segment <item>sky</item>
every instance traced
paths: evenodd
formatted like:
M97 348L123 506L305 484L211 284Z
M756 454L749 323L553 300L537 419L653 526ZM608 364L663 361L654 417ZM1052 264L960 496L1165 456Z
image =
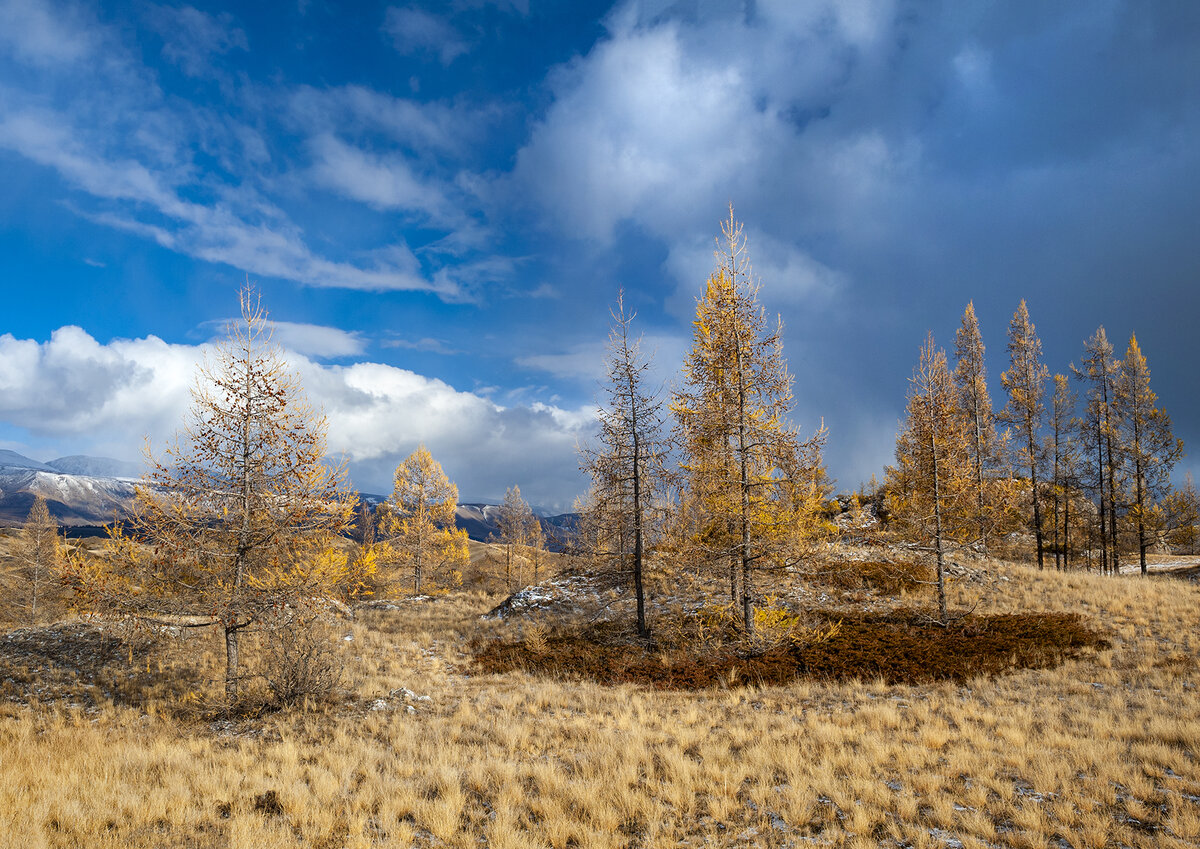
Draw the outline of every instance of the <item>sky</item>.
M460 500L498 502L512 484L542 510L567 510L583 488L576 450L591 437L612 303L622 288L666 393L689 345L696 300L713 265L714 240L731 203L745 230L764 308L782 319L785 356L796 381L793 420L803 434L827 425L826 465L842 490L851 490L890 463L911 372L927 331L950 350L965 306L973 300L986 344L992 399L1001 407L1007 322L1025 298L1051 372L1066 372L1100 324L1121 352L1135 332L1152 368L1152 385L1188 447L1200 445L1200 402L1194 390L1200 350L1200 5L1189 0L1012 0L730 0L460 0L417 4L293 2L182 5L0 0L0 446L43 460L74 453L137 459L147 441L155 452L181 424L197 363L237 309L237 291L250 279L276 323L275 338L327 419L330 453L345 458L358 490L386 494L396 465L423 441L459 486Z

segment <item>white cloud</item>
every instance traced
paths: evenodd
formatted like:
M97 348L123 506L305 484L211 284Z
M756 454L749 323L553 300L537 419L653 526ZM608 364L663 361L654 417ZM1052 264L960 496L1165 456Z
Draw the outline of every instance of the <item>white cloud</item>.
M786 300L796 303L829 296L849 283L844 270L816 255L813 245L830 244L830 234L867 242L898 226L896 212L921 165L921 148L908 136L890 134L879 126L891 107L874 109L875 83L886 78L898 18L891 0L680 4L631 2L620 4L607 20L609 34L585 56L554 72L548 82L554 100L518 154L514 173L498 183L499 193L513 202L530 203L548 229L576 239L609 245L624 224L663 242L671 254L667 265L683 288L679 301L697 290L711 267L711 240L730 201L740 218L756 224L751 254L763 277L782 280Z
M295 352L287 358L300 375L309 399L323 409L328 421L328 453L348 459L355 484L365 491L389 491L393 468L423 441L457 482L464 498L499 501L507 487L518 483L531 501L551 509L567 509L583 486L576 468L575 446L591 427L590 409L569 410L538 403L504 406L478 394L460 391L439 380L380 363L362 362L349 365L323 365ZM98 453L125 459L136 458L144 434L160 446L179 426L190 403L189 389L206 346L171 345L155 337L100 343L79 327L63 327L45 342L0 336L0 420L24 429L37 442L52 439L68 453ZM316 338L310 325L284 325L290 331Z
M308 127L337 125L338 109L358 117L351 124L405 135L421 150L471 145L470 122L448 107L420 106L352 87L323 94L277 88L260 90L243 80L224 86L230 109L219 112L163 94L156 75L141 64L126 31L106 26L66 4L49 15L42 5L0 0L0 50L47 67L27 85L0 85L0 146L56 173L68 189L68 208L95 222L130 232L186 256L314 286L377 291L425 291L449 301L469 300L478 269L447 271L444 256L430 253L425 269L403 242L336 255L317 253L314 240L283 207L311 188L309 164L290 171L256 126L271 121L275 102L289 103L288 121L314 120ZM445 185L428 176L404 186L400 159L371 160L351 147L341 149L341 162L317 161L327 182L344 195L382 209L412 206L427 224L452 229L441 249L474 250L485 241L481 229L453 206L469 202L466 193L456 189L451 202ZM228 18L185 9L151 11L171 36L165 50L192 72L201 73L205 55L243 48L245 39ZM389 176L384 193L367 194L371 177ZM222 167L208 168L205 157L214 157Z
M188 76L199 77L213 74L212 58L235 50L248 50L249 46L245 32L234 25L232 16L227 13L210 15L190 6L176 8L160 6L151 9L148 15L149 24L164 38L163 56L180 67Z
M409 7L390 7L385 14L384 31L390 35L397 51L403 55L428 53L437 55L442 65L450 65L457 57L468 53L470 46L445 19L420 9Z
M425 337L417 340L398 338L386 339L380 343L383 348L397 348L446 355L455 355L463 352L454 348L444 339Z
M383 133L392 143L416 150L462 154L480 141L482 132L500 111L494 106L469 107L435 102L421 102L397 97L360 86L348 85L320 89L302 85L286 95L288 119L299 129L315 137L330 127L337 127L340 133L352 135Z
M529 355L517 358L516 363L525 368L542 371L557 377L595 383L598 389L607 376L609 354L608 343L602 340L574 344L564 351ZM690 345L690 339L676 335L645 335L640 338L640 349L643 360L652 365L646 389L654 388L666 382L675 372ZM636 336L636 323L632 330Z
M396 209L421 212L435 224L447 224L461 217L449 204L438 186L415 173L410 162L398 155L374 155L345 143L328 133L314 137L309 144L314 160L313 172L318 181L348 198L361 201L381 210Z
M336 327L283 321L270 320L272 341L286 350L306 356L321 359L363 355L366 349L366 341L359 333L346 331ZM225 338L230 324L238 320L232 319L206 321L203 326L214 333L217 340Z
M4 44L25 60L35 65L52 66L62 63L75 63L90 57L96 48L96 39L79 10L73 6L53 10L41 0L0 0L0 19L5 23L0 29L0 44Z

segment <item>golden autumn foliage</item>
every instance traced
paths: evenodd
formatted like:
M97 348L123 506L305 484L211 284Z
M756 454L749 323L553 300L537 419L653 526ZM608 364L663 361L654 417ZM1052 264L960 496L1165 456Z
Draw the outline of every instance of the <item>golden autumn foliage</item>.
M460 586L462 582L462 571L469 559L466 531L456 529L455 524L458 490L424 445L420 445L395 471L393 492L387 504L388 509L384 532L388 540L388 557L404 568L411 570L413 592L419 593L428 581L440 587Z
M956 364L953 374L959 412L967 421L969 436L966 447L973 475L975 538L982 551L987 551L989 537L996 535L1003 526L1008 489L1004 479L1009 477L1003 455L1007 447L1004 439L997 432L994 413L988 389L984 346L973 304L969 301L955 339Z
M17 534L8 573L5 577L4 598L5 606L12 611L14 618L32 624L47 616L59 600L63 555L58 525L50 514L44 496L37 495L24 523Z
M896 464L887 469L892 517L906 535L930 545L936 557L939 613L943 621L947 618L945 583L945 557L948 542L970 540L976 528L974 476L969 450L972 434L968 420L958 413L955 388L949 374L944 350L937 347L930 333L922 346L918 363L910 382L906 419L896 443Z
M1022 299L1010 323L1008 348L1011 367L1002 373L1001 381L1008 394L1008 402L1004 415L1006 421L1017 430L1014 442L1017 466L1028 473L1029 488L1028 495L1031 516L1030 527L1035 537L1038 568L1044 567L1044 541L1042 524L1040 483L1043 479L1045 459L1040 433L1045 417L1045 393L1049 370L1042 361L1042 347L1034 325L1030 320L1026 302Z
M150 466L125 527L111 530L104 558L77 564L76 577L82 607L164 622L217 627L224 633L226 654L225 691L228 701L237 699L240 669L239 635L248 628L270 622L288 628L306 620L298 611L332 592L345 575L346 559L333 542L351 523L353 500L346 487L344 469L326 462L325 420L305 400L298 376L289 371L279 348L271 343L267 314L249 288L240 294L241 321L230 326L228 336L199 370L186 423L162 456L149 455Z
M709 277L693 323L693 346L683 365L684 383L670 404L677 421L685 485L683 497L694 502L695 524L688 529L692 552L713 566L727 568L731 600L741 607L744 630L753 632L755 593L752 573L761 568L787 568L803 555L806 545L824 531L819 515L824 500L826 483L821 458L825 428L803 441L788 420L793 401L792 381L783 356L781 323L770 326L757 299L759 285L752 278L741 224L734 220L731 207L729 220L721 225L723 241L718 241L717 267Z

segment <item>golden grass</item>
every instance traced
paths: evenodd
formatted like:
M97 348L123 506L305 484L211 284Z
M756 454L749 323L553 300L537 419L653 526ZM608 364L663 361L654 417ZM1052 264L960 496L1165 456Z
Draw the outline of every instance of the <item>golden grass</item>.
M1190 583L1042 572L1019 566L996 567L1005 580L954 585L957 604L980 600L980 612L999 613L1041 609L1082 612L1110 635L1111 649L1057 667L953 685L891 686L875 681L681 693L548 680L519 673L477 675L466 652L470 638L500 635L515 626L478 620L498 599L466 592L431 602L365 612L345 626L349 697L336 704L234 722L182 719L168 707L168 693L135 704L118 691L75 708L61 701L0 705L0 845L28 847L446 847L905 846L1025 847L1188 846L1200 841L1200 701L1197 697L1200 591ZM402 686L430 701L388 695ZM380 698L389 709L369 709Z

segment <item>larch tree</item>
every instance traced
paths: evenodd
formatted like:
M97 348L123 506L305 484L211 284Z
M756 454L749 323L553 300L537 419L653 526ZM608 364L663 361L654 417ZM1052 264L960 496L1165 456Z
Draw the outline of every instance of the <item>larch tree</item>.
M1070 510L1073 492L1077 484L1077 470L1079 445L1074 437L1075 431L1074 413L1077 401L1076 395L1071 389L1066 375L1054 374L1054 387L1049 416L1048 454L1051 458L1051 492L1053 527L1052 540L1056 568L1067 568L1069 564L1070 540Z
M653 531L655 506L666 493L668 478L664 461L670 447L664 432L664 404L658 393L645 387L650 365L641 352L641 338L631 338L630 326L636 314L627 313L621 292L611 313L613 321L609 336L605 400L597 411L599 423L599 446L581 450L583 468L591 478L588 544L592 558L608 571L632 577L636 606L636 628L641 639L649 638L645 599L645 565Z
M507 588L512 589L514 568L518 571L517 580L521 581L521 562L532 537L534 525L540 525L530 506L522 497L519 486L515 485L506 490L505 498L499 508L497 520L498 539L505 548L505 582Z
M1136 338L1132 334L1116 383L1116 404L1120 411L1118 423L1122 447L1133 492L1130 508L1130 518L1136 527L1141 573L1147 574L1148 528L1162 524L1157 503L1170 492L1170 471L1183 454L1183 441L1173 436L1170 418L1164 410L1156 406L1157 396L1150 387L1150 370Z
M1003 417L1018 430L1015 449L1019 466L1028 471L1032 506L1031 528L1035 536L1037 562L1039 568L1044 568L1044 539L1042 523L1039 473L1045 465L1041 434L1045 416L1045 393L1049 370L1042 361L1041 342L1030 320L1026 302L1022 299L1010 323L1008 347L1011 367L1002 374L1001 381L1008 394L1008 403Z
M1197 491L1192 474L1187 472L1183 485L1173 489L1166 499L1166 507L1168 530L1168 539L1172 545L1181 549L1186 553L1195 555L1200 547L1200 495Z
M441 467L424 445L420 446L395 469L393 492L387 503L386 535L389 541L390 553L402 566L411 569L413 593L420 593L428 578L447 585L461 584L461 571L469 561L467 532L457 529L455 522L458 492Z
M287 368L280 349L271 343L271 328L259 298L248 287L240 293L241 318L198 371L186 424L160 458L147 451L149 466L124 529L110 528L106 562L81 567L78 582L84 602L112 606L138 617L221 629L225 645L224 693L229 704L238 698L241 664L239 637L249 628L271 620L284 629L298 627L298 616L279 615L330 595L344 576L345 560L334 543L351 524L355 498L346 486L345 469L326 461L326 420L306 402L298 376Z
M1088 485L1096 495L1101 564L1101 572L1119 573L1119 555L1117 531L1117 494L1120 484L1117 479L1121 465L1116 452L1119 445L1115 410L1116 382L1120 372L1120 363L1114 356L1113 348L1102 325L1086 343L1081 368L1071 367L1074 376L1087 384L1084 413L1079 422L1079 431L1085 462L1090 470Z
M47 611L47 603L60 585L60 571L64 561L58 525L50 514L45 497L39 494L35 498L23 526L17 533L12 551L13 569L13 585L10 590L10 602L15 611L32 625Z
M988 543L988 532L995 522L996 511L989 503L987 478L999 461L1000 443L996 429L992 405L987 386L985 350L973 305L969 301L955 340L956 365L953 375L960 412L968 421L970 430L968 452L974 476L975 512L978 542L986 553Z
M734 219L731 206L729 220L723 223L716 253L717 267L708 279L693 322L693 346L684 363L684 384L671 401L682 453L687 498L694 500L706 518L696 543L706 557L728 564L731 601L740 603L744 630L754 631L754 591L752 573L755 568L781 568L799 560L804 545L823 530L817 513L823 502L825 480L820 458L826 432L823 427L803 442L787 420L793 403L792 380L783 357L781 321L770 327L757 298L759 287L752 277L741 224Z
M945 581L945 561L949 542L965 540L975 527L974 469L970 459L969 446L973 439L971 424L960 414L957 391L949 373L944 349L937 348L930 332L921 348L918 363L910 380L905 423L897 437L896 464L887 469L892 520L902 527L907 535L930 545L935 555L939 619L944 622L948 621Z

